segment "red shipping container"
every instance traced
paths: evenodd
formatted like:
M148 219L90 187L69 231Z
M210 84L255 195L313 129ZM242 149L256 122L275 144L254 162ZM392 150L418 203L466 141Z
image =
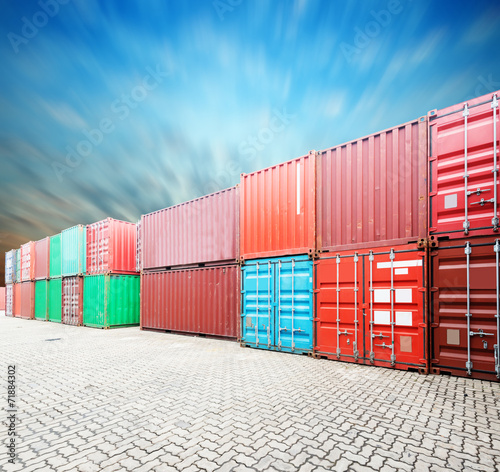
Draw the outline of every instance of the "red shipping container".
M14 284L13 285L13 316L16 317L20 317L21 315L21 283L16 283Z
M20 288L20 308L19 317L26 319L34 319L35 299L35 281L29 281L27 282L23 282L19 284Z
M445 237L452 238L464 238L468 236L491 235L499 235L499 215L498 200L500 180L498 156L500 135L498 112L499 91L442 110L429 112L429 178L429 195L430 199L429 232L436 239Z
M22 282L34 280L35 272L35 242L29 242L21 246L21 280Z
M49 256L50 246L50 239L51 238L47 237L43 239L35 242L35 255L34 278L36 280L49 279L49 268L50 260Z
M220 266L157 272L142 272L141 277L141 328L145 328L202 335L231 338L235 339L239 337L240 299L240 269L237 264Z
M6 302L5 315L11 317L13 316L14 304L13 300L14 294L14 285L12 284L7 284L6 287Z
M255 172L241 175L240 228L240 256L241 260L299 254L313 254L315 250L316 212L315 192L316 186L316 153L312 150L308 155Z
M74 277L63 278L62 283L62 323L65 324L79 326L83 326L83 277L74 276Z
M6 287L0 287L0 311L5 311L6 309Z
M227 189L184 203L142 216L141 228L142 244L142 257L143 269L165 268L217 262L236 262L238 258L239 202L239 187L232 187Z
M317 249L324 252L364 248L371 249L376 247L417 241L427 237L427 118L421 118L320 152L317 169Z
M439 246L431 250L431 277L432 285L430 293L431 351L431 361L432 372L438 374L450 374L488 380L498 380L500 376L500 358L499 353L500 335L500 240L491 236L438 242Z
M324 254L315 263L315 294L316 298L315 335L315 356L350 362L423 372L428 373L426 302L426 250L419 249L416 244L375 248L371 251L344 251L334 254Z
M136 271L139 272L142 270L142 226L141 221L140 219L137 223L137 240L136 261Z
M109 218L107 219L88 225L87 226L86 253L87 260L86 269L88 275L113 273L120 274L136 274L136 224Z

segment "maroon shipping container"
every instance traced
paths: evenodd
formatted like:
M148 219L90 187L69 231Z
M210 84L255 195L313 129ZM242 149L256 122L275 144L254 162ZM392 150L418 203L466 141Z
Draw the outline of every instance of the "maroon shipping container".
M29 242L21 246L21 280L22 282L34 280L35 272L35 242Z
M74 277L63 278L62 283L62 323L70 325L81 326L83 325L83 277L74 276Z
M185 266L195 264L218 262L236 262L238 258L239 243L238 239L239 223L239 187L233 187L184 203L142 216L141 230L142 234L142 257L143 269L168 268L175 266Z
M200 334L237 339L239 335L240 303L240 269L237 264L220 266L157 272L141 273L141 328L145 328L195 334Z
M91 275L112 273L121 274L136 274L136 224L108 218L92 224L87 225L86 253L87 261L86 266L87 274Z
M20 317L21 313L21 283L15 283L13 286L13 316L16 317Z
M50 239L51 238L47 237L43 239L35 242L35 257L34 276L35 280L40 280L49 278L49 268L50 260L49 256L50 246Z
M318 158L317 183L317 249L324 252L376 247L417 241L427 237L427 118L422 118L322 151Z
M19 284L20 288L20 308L19 317L26 319L34 319L35 299L35 281L29 281L27 282L23 282Z
M430 293L431 351L431 365L433 373L450 374L488 380L498 380L500 376L500 358L499 354L500 338L500 240L493 237L482 237L456 240L440 241L439 246L431 249L431 289Z
M500 187L498 154L500 134L498 112L499 91L455 106L429 112L429 135L430 139L429 166L429 195L430 199L429 232L436 238L464 238L468 236L491 235L499 235L499 221L498 194Z
M0 287L0 311L5 311L6 307L6 287Z
M241 174L240 241L240 256L241 260L299 254L313 254L315 249L316 213L315 193L316 189L316 153L312 150L309 155L292 160L249 174Z
M139 220L136 225L137 227L137 240L136 261L136 271L139 272L142 270L142 227L141 220Z
M13 316L14 302L13 303L14 291L14 285L12 284L7 284L6 287L6 302L5 315L11 317Z

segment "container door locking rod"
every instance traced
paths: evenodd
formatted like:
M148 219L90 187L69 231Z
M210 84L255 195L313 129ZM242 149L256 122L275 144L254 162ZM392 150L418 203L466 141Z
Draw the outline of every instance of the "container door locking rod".
M466 264L467 300L467 311L465 315L467 319L467 334L468 332L467 341L467 358L466 367L468 375L471 375L473 365L471 361L471 339L470 320L471 316L470 309L470 259L471 249L470 242L467 242L465 248L466 260Z
M271 318L271 304L270 289L271 269L271 263L272 262L268 261L268 324L267 328L268 348L272 347L271 346L270 330Z
M373 331L374 324L373 313L373 266L374 256L373 251L369 251L370 271L370 286L369 290L370 294L370 362L373 363L375 356L373 349L373 340L374 336Z
M259 285L259 264L257 261L256 266L256 314L255 331L256 345L258 348L259 344L259 338L258 334L259 322Z
M356 252L354 255L354 293L355 317L354 321L355 325L355 340L353 344L353 354L356 361L359 355L358 347L358 306L357 302L358 298L357 272L358 256Z
M469 111L467 102L464 106L463 114L464 120L464 177L464 186L465 200L464 198L465 206L465 222L464 220L463 225L465 236L469 233L470 224L468 220L468 172L467 139L468 125L468 121Z
M336 260L336 275L337 279L336 284L336 312L337 316L336 320L337 326L337 345L336 354L337 358L340 358L341 349L340 348L340 323L339 300L339 296L340 292L339 283L339 273L340 257L337 253Z
M294 337L294 319L295 315L294 298L294 285L295 281L294 276L295 261L296 260L292 259L292 281L291 279L292 285L292 294L291 319L291 348L292 352L293 352L295 348Z
M491 107L493 111L493 139L494 149L493 153L494 155L493 170L492 170L494 178L494 195L493 199L494 207L494 214L492 219L492 223L494 231L498 231L499 227L499 220L497 212L497 206L498 202L497 189L498 185L497 181L498 179L497 156L497 117L496 119L498 104L497 96L495 93L493 96Z
M500 378L500 361L499 357L500 343L500 266L499 262L500 256L500 241L498 238L495 242L494 250L496 254L496 315L497 341L496 345L494 347L495 365L495 369L497 378Z
M391 287L390 291L391 301L391 335L392 343L391 362L391 366L395 365L396 358L395 353L395 341L394 328L395 324L394 305L394 295L395 291L394 284L394 262L395 256L394 249L391 249L390 255L391 267Z
M278 334L278 349L281 349L281 261L280 259L278 266L278 293L277 297L278 301L278 324L277 322L278 330L277 328Z

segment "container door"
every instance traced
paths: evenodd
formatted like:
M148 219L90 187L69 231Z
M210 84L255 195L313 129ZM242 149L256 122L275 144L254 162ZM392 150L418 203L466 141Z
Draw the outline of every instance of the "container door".
M12 317L13 315L13 298L14 292L13 287L15 287L11 284L6 285L6 316L8 316Z
M265 262L258 262L245 265L242 269L242 292L243 308L241 328L242 330L242 342L259 348L270 349L275 345L274 325L275 269L275 265L270 261Z
M278 349L291 352L305 352L312 351L313 335L313 307L312 260L292 260L279 261L275 264L276 278L276 318L275 343Z
M499 350L500 342L500 299L499 274L500 240L492 240L488 242L472 243L466 240L463 245L438 248L432 255L432 276L433 288L431 294L431 301L433 329L432 334L432 356L433 372L438 373L449 372L454 374L489 380L495 380L500 378Z

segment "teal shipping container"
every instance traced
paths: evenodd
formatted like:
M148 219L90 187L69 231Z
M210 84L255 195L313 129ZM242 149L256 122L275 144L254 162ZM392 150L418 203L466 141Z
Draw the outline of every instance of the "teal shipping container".
M62 276L66 277L69 276L84 275L86 271L86 225L78 225L61 232L61 245L62 267Z
M139 325L140 317L140 277L133 275L93 275L95 276L84 276L83 321L84 326L103 328L109 328L125 326Z
M48 280L40 280L35 282L35 319L40 320L48 320Z
M20 282L21 280L21 249L17 249L15 252L15 262L16 260L15 267L15 282Z
M48 320L51 321L61 323L62 315L62 278L56 278L48 280Z
M60 277L62 273L61 252L61 233L50 237L50 243L49 258L50 260L49 265L49 273L51 278Z

